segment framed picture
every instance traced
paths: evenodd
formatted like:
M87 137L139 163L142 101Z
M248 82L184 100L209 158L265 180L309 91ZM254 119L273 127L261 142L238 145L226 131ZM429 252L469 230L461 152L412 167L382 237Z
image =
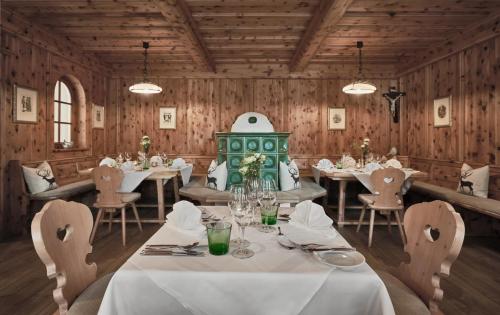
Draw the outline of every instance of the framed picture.
M161 107L159 113L159 123L160 129L176 129L176 107Z
M434 100L434 127L442 127L451 126L452 122L451 114L452 108L452 96L447 97Z
M329 107L328 110L328 129L331 130L345 130L346 128L346 112L345 108L333 108Z
M23 87L18 85L14 85L13 100L13 119L15 123L37 123L38 103L38 95L37 90L32 89L27 87Z
M104 106L99 106L94 104L93 106L92 113L92 118L93 128L97 128L102 129L104 128L105 114L105 110Z

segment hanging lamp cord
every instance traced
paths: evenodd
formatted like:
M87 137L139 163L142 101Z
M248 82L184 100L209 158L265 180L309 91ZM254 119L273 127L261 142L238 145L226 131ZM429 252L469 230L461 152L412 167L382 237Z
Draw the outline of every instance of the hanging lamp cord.
M359 50L359 64L358 79L361 80L362 80L363 77L362 72L362 51L363 43L362 41L358 41L357 43L357 47Z
M147 63L148 53L147 51L149 47L149 43L147 42L143 42L143 48L145 49L144 54L144 74L143 72L144 78L144 82L147 82L148 71L147 67Z

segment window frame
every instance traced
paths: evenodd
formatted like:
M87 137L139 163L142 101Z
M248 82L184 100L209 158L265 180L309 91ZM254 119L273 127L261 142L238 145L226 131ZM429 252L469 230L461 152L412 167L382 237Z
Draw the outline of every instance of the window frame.
M53 102L54 106L57 106L58 118L56 121L55 116L55 108L54 111L53 128L54 137L53 141L56 148L59 148L63 142L61 139L61 125L68 125L70 129L70 137L69 141L73 141L74 142L72 129L75 117L74 116L74 92L71 85L68 81L63 78L59 78L56 82L54 89L59 85L57 92L57 99L56 97L56 93L54 93L54 98ZM61 122L61 104L70 105L70 122ZM65 85L69 91L71 102L69 103L61 100L61 83ZM55 130L57 124L57 131L58 139L55 139Z

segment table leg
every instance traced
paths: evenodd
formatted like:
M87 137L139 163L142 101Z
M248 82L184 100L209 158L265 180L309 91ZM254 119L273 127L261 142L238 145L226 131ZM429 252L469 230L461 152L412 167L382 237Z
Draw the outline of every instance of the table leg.
M173 184L174 192L175 202L179 202L180 201L179 190L178 176L177 175L173 177Z
M163 179L156 179L157 194L158 204L158 219L160 224L164 223L165 217L165 209L163 183Z
M346 191L347 181L343 180L339 181L339 186L338 215L338 224L339 228L344 226L345 216L345 203Z
M327 210L328 206L328 200L330 184L330 179L327 177L322 177L324 178L324 182L326 193L326 194L323 198L323 207L325 208L325 212Z

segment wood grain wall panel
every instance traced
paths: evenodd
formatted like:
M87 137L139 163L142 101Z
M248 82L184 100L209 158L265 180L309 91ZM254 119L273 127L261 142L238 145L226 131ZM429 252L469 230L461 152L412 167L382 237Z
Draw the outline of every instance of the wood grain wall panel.
M322 81L318 80L287 80L288 110L286 115L288 130L293 131L289 138L289 147L293 149L293 153L298 154L321 154L320 138L321 134L320 125L322 99Z
M91 121L91 102L98 102L102 105L107 106L106 101L108 92L106 86L109 76L103 73L101 68L94 70L90 67L83 66L81 61L88 58L72 53L68 55L63 53L64 58L55 51L44 47L42 34L36 38L20 36L2 28L1 49L1 55L2 61L1 74L2 95L0 100L2 139L0 150L0 179L2 183L0 191L0 216L4 219L0 229L0 239L7 234L9 222L9 213L16 209L7 209L6 198L10 188L7 182L7 162L16 159L26 163L35 161L39 163L44 160L48 160L55 169L57 181L63 183L77 180L76 173L67 169L72 167L76 168L75 160L86 158L96 159L97 155L104 154L106 138L102 129L92 134ZM76 134L83 133L85 142L82 146L84 150L75 150L62 152L54 149L53 138L53 97L55 82L63 76L69 76L78 80L85 95L85 100L82 104L81 124L72 131ZM14 84L38 90L38 120L36 124L13 123L13 100ZM58 166L61 161L71 166L62 168ZM96 65L99 61L93 61Z
M276 79L258 79L254 81L254 88L253 95L254 103L253 110L265 114L269 119L273 125L276 131L287 131L285 124L286 123L283 117L284 113L282 109L286 108L287 101L286 80Z
M429 181L451 188L456 188L459 178L461 165L465 162L476 167L490 164L490 197L500 199L499 173L500 165L500 93L500 37L496 37L426 66L399 79L400 83L408 94L404 99L406 113L403 124L408 126L406 137L408 145L408 153L412 166L429 172L430 176ZM452 125L448 127L433 127L433 99L452 95Z
M220 83L220 130L217 131L225 131L227 132L231 130L232 125L238 116L242 114L253 110L253 81L248 79L222 79Z

